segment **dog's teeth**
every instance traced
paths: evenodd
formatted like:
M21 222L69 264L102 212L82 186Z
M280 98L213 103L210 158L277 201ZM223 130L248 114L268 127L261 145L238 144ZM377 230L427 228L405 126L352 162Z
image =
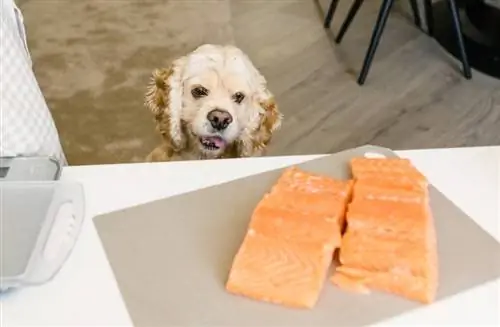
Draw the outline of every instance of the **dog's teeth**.
M218 147L217 147L215 143L208 139L201 139L201 144L208 150L217 150L220 148Z

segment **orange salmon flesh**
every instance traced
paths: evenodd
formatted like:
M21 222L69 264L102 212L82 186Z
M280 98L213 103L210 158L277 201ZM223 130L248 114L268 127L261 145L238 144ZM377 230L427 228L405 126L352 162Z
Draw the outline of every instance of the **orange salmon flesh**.
M407 159L393 158L389 159L353 158L350 163L353 180L339 180L293 167L285 169L271 189L259 202L253 212L243 241L233 260L226 284L226 290L230 293L256 300L297 308L310 309L317 303L335 253L338 248L340 264L329 278L339 291L352 292L369 296L372 289L389 293L424 303L431 303L436 295L438 284L438 263L436 238L432 214L429 208L428 181Z
M340 181L327 177L308 173L293 167L286 170L269 193L260 202L254 211L244 240L234 259L226 286L229 292L257 300L270 302L296 308L312 308L316 303L324 283L328 269L331 264L334 252L341 244L341 230L347 204L350 197L352 186L352 181Z
M426 178L406 159L380 159L356 158L351 161L351 169L354 177L353 196L346 213L346 227L339 253L340 266L330 279L334 284L339 285L345 282L337 274L354 278L345 284L358 281L358 288L365 287L399 295L411 300L427 303L434 301L438 285L438 269L437 246L433 218L429 207L428 184ZM344 285L344 290L350 286Z

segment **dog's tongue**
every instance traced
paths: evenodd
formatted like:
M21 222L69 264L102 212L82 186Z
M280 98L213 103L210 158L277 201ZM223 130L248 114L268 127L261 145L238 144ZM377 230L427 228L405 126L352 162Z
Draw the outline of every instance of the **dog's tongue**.
M207 136L209 137L204 137L204 141L207 141L211 143L218 148L224 147L226 143L225 140L220 137L216 136Z

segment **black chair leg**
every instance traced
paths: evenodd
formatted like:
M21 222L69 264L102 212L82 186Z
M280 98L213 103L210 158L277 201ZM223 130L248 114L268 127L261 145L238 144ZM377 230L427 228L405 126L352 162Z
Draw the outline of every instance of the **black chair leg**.
M413 14L414 20L415 25L419 28L421 28L421 22L419 10L417 2L417 0L410 0L411 9Z
M340 43L357 13L361 5L363 4L364 0L355 0L352 5L345 20L344 21L335 40L336 43Z
M432 1L430 0L424 0L424 8L426 19L427 30L429 35L432 36L434 35L434 20L432 6Z
M369 70L377 48L386 23L391 9L394 2L394 0L384 0L381 6L375 26L373 30L372 36L368 50L366 54L362 68L358 78L358 84L363 85L367 76Z
M461 24L460 17L457 5L455 0L448 0L449 7L452 15L453 23L455 32L461 60L463 67L463 73L466 79L471 79L472 75L470 65L469 65L464 42Z
M327 14L324 21L324 28L330 28L333 16L336 10L339 0L332 0L330 4L328 9Z

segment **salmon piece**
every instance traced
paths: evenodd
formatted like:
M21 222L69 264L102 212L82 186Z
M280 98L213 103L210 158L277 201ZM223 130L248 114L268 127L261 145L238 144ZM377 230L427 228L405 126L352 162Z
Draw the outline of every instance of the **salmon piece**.
M326 210L330 215L334 212L341 230L345 227L345 212L347 207L347 203L351 200L353 184L353 180L339 180L322 175L304 171L296 167L290 167L284 171L269 193L264 197L263 202L267 200L275 199L275 193L283 200L275 205L289 207L299 211L305 211L308 213ZM293 197L293 201L289 201L289 197Z
M375 158L359 157L355 157L350 160L351 169L354 174L359 171L383 172L387 170L391 171L410 170L415 170L414 166L409 159L405 158L396 157L390 158Z
M286 168L272 189L270 193L277 192L284 189L289 191L311 193L334 194L342 198L348 198L351 192L353 181L351 180L345 181L332 178L318 174L306 172L296 167Z
M427 205L421 205L424 203L413 203L389 200L368 200L356 198L348 207L349 230L368 230L373 235L383 235L409 241L413 241L420 240L425 237L424 233L414 232L417 231L423 231L432 227L433 223L432 217Z
M427 187L428 183L426 177L421 172L416 169L408 159L400 158L365 158L359 157L357 158L353 158L350 163L352 174L355 180L370 179L377 179L390 180L396 183L409 184L414 183L419 184L423 187Z
M268 194L266 194L253 211L245 238L233 261L226 286L228 292L248 297L257 300L270 302L292 307L312 308L317 301L335 250L340 246L342 229L347 205L351 195L352 181L340 181L327 177L303 171L295 167L285 170Z
M274 192L265 196L258 206L256 210L262 207L278 208L282 210L292 211L305 217L316 217L320 216L327 221L336 221L340 230L344 227L345 219L345 215L347 207L346 203L349 197L335 194L330 194L326 197L324 193L312 193L298 192L280 189L279 192ZM289 200L293 198L293 202Z
M341 264L350 267L376 271L406 272L418 276L427 276L432 268L429 264L432 247L427 244L423 240L420 242L409 242L401 239L397 240L378 236L374 236L366 232L354 232L349 230L343 235L339 260Z
M347 275L340 272L335 272L331 278L331 282L343 289L350 292L362 294L371 294L370 289L365 285L364 278L358 278Z
M422 203L428 200L428 190L419 183L408 180L387 179L372 177L365 177L356 181L356 198L352 200L360 200L364 199L369 200L380 200L409 202Z
M285 170L268 194L260 201L254 214L262 207L272 207L290 211L294 211L304 217L320 216L325 220L329 222L336 221L341 231L344 228L345 222L345 213L347 208L347 204L351 197L353 184L352 180L343 181L334 179L329 177L303 171L294 166ZM336 230L330 230L336 234ZM319 225L315 228L321 228Z
M352 279L354 279L360 282L365 280L367 279L367 275L366 270L362 270L358 268L354 268L348 267L344 265L342 265L335 268L335 273L340 273Z
M277 189L280 190L266 195L260 203L259 205L272 206L292 210L298 210L304 213L321 215L327 214L338 213L345 216L346 204L347 201L346 196L342 196L334 194L316 193L311 193L291 191L284 189ZM289 200L293 198L293 202Z
M348 206L346 218L347 227L342 239L339 254L340 265L330 280L344 289L349 289L349 283L353 283L351 289L366 287L391 293L428 304L434 300L438 285L438 267L437 244L433 218L429 206L428 181L407 159L394 158L386 159L356 158L351 161L352 172L355 180L352 192L352 201Z
M422 195L426 195L428 186L426 181L424 180L408 178L396 173L386 172L384 173L370 172L368 173L359 174L355 181L358 185L362 184L376 188L381 191L395 189L402 191L404 190L407 191L416 192Z
M336 284L339 274L351 279L351 283L357 283L361 284L352 289L344 285L338 286L345 290L358 293L357 288L365 287L369 289L373 289L402 296L408 299L420 302L426 304L432 303L435 299L436 293L436 289L437 271L434 271L435 275L424 277L415 276L410 274L389 272L379 272L368 270L350 268L349 272L353 274L353 276L342 271L335 272L331 278L331 281Z
M357 180L363 173L375 173L381 176L381 174L400 174L408 177L426 182L426 179L420 171L414 167L410 160L405 158L373 158L357 157L351 159L350 164L352 173Z
M248 233L234 259L226 286L227 291L234 294L244 296L255 300L273 303L295 308L301 308L305 309L312 308L317 302L332 259L332 250L324 247L321 243L307 242L309 243L290 242L277 238L261 235L257 233Z
M338 216L334 213L330 216L325 214L321 215L289 210L267 205L258 207L255 211L249 227L250 231L263 235L286 241L323 244L330 247L332 250L340 246L341 236L341 231L338 222Z

